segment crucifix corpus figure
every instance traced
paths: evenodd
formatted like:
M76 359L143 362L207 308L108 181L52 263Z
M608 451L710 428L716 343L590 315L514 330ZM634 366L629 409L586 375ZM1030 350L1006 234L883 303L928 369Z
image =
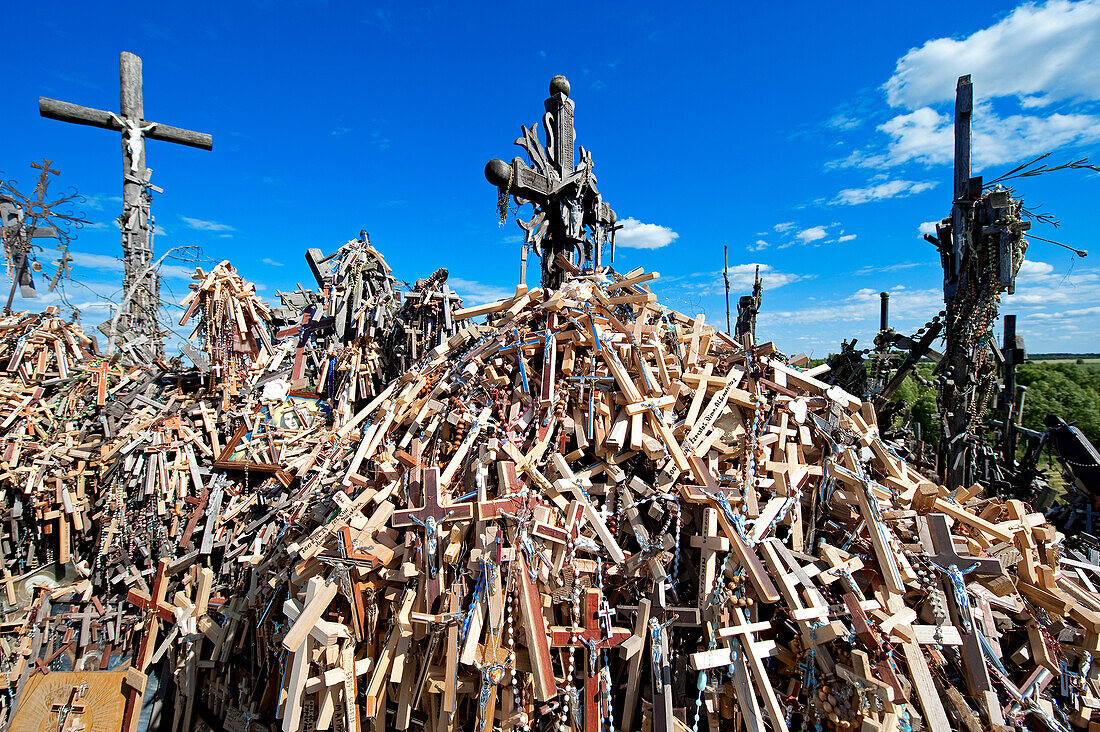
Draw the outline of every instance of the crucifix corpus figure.
M213 144L212 135L174 127L145 120L143 105L142 60L137 55L123 51L120 55L120 114L47 98L39 97L40 114L48 118L122 132L123 154L123 210L120 220L124 265L123 292L133 291L119 324L121 328L137 337L147 336L154 346L158 357L163 355L163 340L157 317L159 302L159 279L154 267L150 212L150 171L146 168L145 139L155 139L210 150Z
M498 188L499 205L502 221L507 215L507 199L510 194L518 205L532 203L536 214L527 222L516 220L526 233L521 263L521 284L525 284L526 251L529 246L542 257L542 286L556 289L564 280L567 268L574 265L595 270L601 266L602 248L608 242L612 247L612 262L614 257L613 234L616 228L616 214L598 193L591 155L581 146L579 163L575 161L574 101L569 98L570 86L565 76L557 75L550 82L550 96L544 104L545 146L537 139L536 126L522 127L522 136L514 142L528 153L530 166L517 157L510 164L500 159L489 160L485 168L486 179ZM558 260L559 254L564 258L566 267Z

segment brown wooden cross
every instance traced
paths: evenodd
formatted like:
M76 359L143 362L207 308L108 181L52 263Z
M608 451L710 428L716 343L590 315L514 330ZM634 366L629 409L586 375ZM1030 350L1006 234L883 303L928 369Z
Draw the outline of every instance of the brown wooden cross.
M692 537L690 541L692 546L700 549L701 570L699 574L699 582L697 595L699 608L704 610L712 607L712 595L714 591L717 573L717 554L729 551L730 545L728 539L718 533L718 509L708 507L704 509L703 518L702 535Z
M167 602L165 598L168 583L167 570L169 563L169 559L161 559L158 563L152 593L148 594L132 587L127 594L127 599L130 603L156 615L160 619L170 622L175 622L175 606Z
M423 498L424 504L421 508L405 509L394 512L390 525L396 527L404 527L418 525L423 529L424 537L422 556L427 582L427 607L431 610L442 589L439 581L436 563L436 550L438 539L438 530L443 524L455 521L472 519L474 510L474 503L443 504L439 489L439 470L437 466L423 470Z
M145 139L155 139L210 150L213 144L211 135L147 121L144 116L143 97L142 64L140 57L124 51L120 55L120 114L82 106L39 96L40 115L48 118L122 132L124 146L124 166L122 227L125 271L124 284L127 288L140 282L147 281L128 305L129 314L135 318L138 330L150 328L157 318L159 283L153 261L149 221L135 215L143 209L148 212L141 200L150 176L146 168ZM148 334L156 340L157 356L163 355L163 341L158 328L153 327Z
M114 376L121 377L124 372L119 367L112 368L109 363L103 363L95 366L87 368L86 371L91 374L97 389L96 396L96 405L104 406L108 390L108 376Z
M598 650L619 645L631 637L632 633L629 629L613 627L603 621L601 616L602 592L599 588L589 588L586 592L583 627L564 627L558 626L550 628L551 646L558 648L583 648L588 651L584 693L584 723L586 732L599 732L602 717L601 708L601 679L597 666Z
M62 732L74 732L78 729L84 729L81 721L80 726L72 725L65 726L69 716L83 714L86 710L86 705L79 701L87 690L87 685L83 684L79 686L72 686L67 700L63 703L54 703L51 707L51 712L58 715L57 731Z

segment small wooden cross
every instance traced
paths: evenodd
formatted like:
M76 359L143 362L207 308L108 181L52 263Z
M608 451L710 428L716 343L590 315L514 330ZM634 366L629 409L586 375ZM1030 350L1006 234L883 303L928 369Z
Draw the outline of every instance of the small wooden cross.
M78 720L72 720L73 724L66 725L70 715L76 715L83 714L86 710L86 705L79 701L87 690L87 684L71 687L69 696L65 703L54 703L51 707L51 712L59 715L57 728L58 732L75 732L84 728L82 721Z
M584 693L584 722L586 732L599 732L602 717L601 708L601 684L598 666L598 650L619 645L631 637L632 632L624 628L611 627L605 620L601 619L602 591L597 588L589 588L586 592L583 627L554 627L550 628L551 646L557 648L584 648L588 651Z
M108 377L113 375L120 377L125 373L119 368L112 368L109 363L102 363L96 366L89 367L85 370L92 375L95 384L97 389L96 396L96 403L99 407L105 405L108 388Z
M704 508L702 527L702 535L691 537L691 545L700 549L701 569L699 576L698 597L699 609L706 610L711 607L717 572L717 555L722 552L728 552L730 547L728 538L718 534L718 510L712 507Z

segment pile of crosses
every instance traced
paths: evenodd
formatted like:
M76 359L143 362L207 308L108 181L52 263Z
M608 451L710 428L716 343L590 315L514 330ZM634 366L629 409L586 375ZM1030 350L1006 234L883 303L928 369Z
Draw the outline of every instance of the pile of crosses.
M616 216L597 191L590 153L575 161L569 84L560 76L551 83L545 147L527 127L520 141L532 163L491 161L486 174L502 194L535 204L525 243L542 255L542 286L490 304L462 309L439 271L399 298L395 279L364 235L329 256L307 253L321 291L298 290L273 314L227 262L197 276L184 316L196 324L195 366L99 357L90 339L52 314L7 318L0 373L0 549L3 553L0 638L0 722L15 730L353 730L667 732L678 730L920 730L1089 729L1099 704L1100 602L1096 564L1061 558L1059 533L1021 501L983 498L978 484L948 491L902 460L881 438L873 405L823 380L829 368L786 357L748 332L737 339L659 304L644 270L619 274L601 263L602 246L613 243Z

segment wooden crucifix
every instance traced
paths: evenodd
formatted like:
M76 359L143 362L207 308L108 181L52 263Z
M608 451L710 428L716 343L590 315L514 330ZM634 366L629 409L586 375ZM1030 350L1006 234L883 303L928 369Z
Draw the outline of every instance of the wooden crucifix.
M87 684L71 687L67 700L63 703L54 703L51 707L51 712L58 715L57 728L58 732L74 732L85 728L81 720L70 720L70 715L82 715L86 709L86 705L80 701L87 690Z
M159 278L154 268L148 211L149 172L146 168L145 139L161 140L208 150L212 150L213 140L211 135L178 128L146 120L144 116L142 69L141 57L124 51L120 55L120 114L86 107L39 96L40 115L48 118L122 132L124 160L123 173L123 211L120 219L122 235L124 267L124 292L136 286L135 293L126 307L127 326L130 331L146 335L154 341L158 357L163 355L163 341L157 321L157 309L159 305Z
M426 569L427 593L427 607L431 609L442 588L438 575L436 553L439 527L446 523L462 520L468 520L473 517L474 503L443 504L439 488L439 467L423 469L423 506L419 508L406 509L393 512L391 525L395 527L404 527L418 525L424 530L423 561Z
M586 732L600 732L604 706L601 702L601 675L598 666L599 650L619 645L632 636L628 629L612 627L604 620L601 606L603 602L602 590L595 588L588 588L585 596L583 627L554 627L550 628L551 646L557 648L583 648L587 651L585 655L587 659L584 692L583 718Z

